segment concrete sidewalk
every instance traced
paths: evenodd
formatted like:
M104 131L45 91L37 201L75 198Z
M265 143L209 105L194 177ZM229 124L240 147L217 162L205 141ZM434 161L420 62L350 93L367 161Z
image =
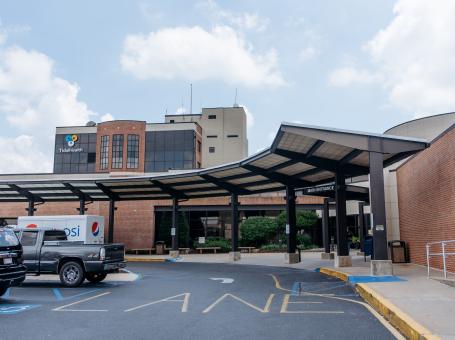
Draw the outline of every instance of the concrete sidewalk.
M429 338L455 339L455 289L436 280L427 278L426 268L406 263L405 265L394 265L394 274L403 280L396 282L376 282L360 283L357 288L360 294L375 308L393 323L398 321L407 323L407 327L415 330L409 334L411 338ZM363 276L370 276L369 262L365 262L362 256L352 255L353 267L334 268L334 260L320 260L320 253L304 252L302 256L302 262L297 264L284 264L284 254L280 253L256 254L242 254L241 260L234 265L258 265L288 267L300 269L315 270L319 268L327 268L327 272L333 271L333 275L341 274L347 279L349 275L354 277ZM227 254L192 254L180 256L177 261L188 262L223 263L231 263ZM130 260L137 258L154 261L158 259L165 260L169 257L143 255L145 256L126 256ZM368 297L375 299L368 301Z

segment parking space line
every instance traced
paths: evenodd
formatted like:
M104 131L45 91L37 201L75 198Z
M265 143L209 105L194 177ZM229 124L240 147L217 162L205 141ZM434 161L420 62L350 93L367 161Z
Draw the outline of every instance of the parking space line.
M236 300L242 303L259 312L263 313L267 313L270 311L270 307L275 294L270 294L269 298L267 300L265 305L263 309L260 308L236 296L232 294L228 293L229 294L225 294L218 299L211 305L205 309L202 313L207 313L209 312L217 305L223 300L227 297L231 297Z
M165 302L182 302L182 305L181 312L187 312L188 308L189 300L191 293L183 293L178 295L155 301L135 307L125 310L123 311L125 312L129 312L149 306L160 303ZM176 298L180 297L184 296L183 300L177 300Z
M96 289L80 293L70 296L65 297L59 288L53 288L52 290L57 300L58 301L62 301L72 299L81 296L90 294L101 290L101 288Z
M65 305L58 307L52 310L53 311L81 311L79 310L68 310L64 309L64 308L72 306L85 302L110 294L112 293L110 292L105 292L100 294L81 300ZM106 312L108 311L106 310L83 310L85 311Z

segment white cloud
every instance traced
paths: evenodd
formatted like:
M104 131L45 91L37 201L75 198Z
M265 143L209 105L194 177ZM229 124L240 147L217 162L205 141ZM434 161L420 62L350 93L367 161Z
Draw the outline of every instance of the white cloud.
M106 114L105 114L100 117L100 121L103 122L110 121L114 120L114 118L112 114L108 113Z
M455 30L455 1L449 0L432 1L420 0L399 0L394 7L394 18L386 27L378 32L366 45L364 49L369 55L373 64L374 73L380 74L382 84L389 94L389 99L392 104L404 110L414 112L418 115L455 111L455 59L453 55L455 50L455 40L452 35Z
M180 107L176 110L175 114L179 115L182 114L186 114L187 112L186 108L184 107Z
M77 85L56 76L54 70L54 62L44 54L15 46L0 49L0 113L9 125L9 127L3 127L18 131L19 137L0 138L0 147L2 151L2 166L5 172L25 172L52 171L52 157L54 142L55 127L67 125L83 125L97 114L88 109L87 105L77 98L79 90Z
M331 86L335 86L339 87L348 86L355 83L365 84L369 84L380 81L380 76L376 74L373 74L366 70L360 70L354 67L349 66L347 67L340 68L331 73L329 79L329 83Z
M235 27L241 30L251 30L259 32L266 30L269 22L268 18L261 17L258 13L241 12L239 13L227 10L222 9L214 0L208 0L197 3L196 7L201 10L205 12L215 21L216 25L227 24Z
M166 28L147 34L131 34L126 37L121 58L121 62L123 69L140 79L174 79L178 78L193 81L208 79L221 80L230 84L238 84L253 87L265 86L274 87L285 85L285 81L278 69L276 52L272 49L263 54L256 53L236 31L226 26L215 26L211 31L207 31L200 27L194 27L186 27Z
M308 45L301 50L299 54L299 58L301 62L305 62L310 60L314 58L319 55L320 51L315 46L309 45Z
M245 111L247 120L247 128L249 129L253 127L255 122L254 116L249 110L246 106L242 105Z

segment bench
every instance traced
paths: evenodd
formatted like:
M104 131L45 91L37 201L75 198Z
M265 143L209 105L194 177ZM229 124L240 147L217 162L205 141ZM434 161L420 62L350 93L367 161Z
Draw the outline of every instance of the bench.
M155 248L135 248L133 249L128 249L127 252L131 252L137 254L135 255L139 255L139 253L148 253L150 256L154 250L155 252Z
M190 250L190 248L179 248L179 251L184 254L189 254Z
M199 248L196 248L196 250L198 250L201 255L203 251L204 250L213 250L213 251L216 255L217 251L217 250L221 250L221 247L203 247Z
M253 247L238 247L238 248L241 252L245 252L250 253L255 249L257 248Z

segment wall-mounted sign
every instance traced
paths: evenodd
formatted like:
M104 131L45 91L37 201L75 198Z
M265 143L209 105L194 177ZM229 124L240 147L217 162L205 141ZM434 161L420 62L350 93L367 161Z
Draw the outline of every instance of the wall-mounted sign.
M320 186L309 188L304 189L303 192L304 194L319 193L323 192L334 191L335 189L335 185L323 185L325 186Z
M59 148L57 151L59 153L66 153L79 152L83 152L83 149L80 147L74 147L76 143L78 140L78 135L74 134L69 134L65 136L65 142L67 143L68 147Z
M290 228L289 224L286 224L285 232L288 236L290 233Z

